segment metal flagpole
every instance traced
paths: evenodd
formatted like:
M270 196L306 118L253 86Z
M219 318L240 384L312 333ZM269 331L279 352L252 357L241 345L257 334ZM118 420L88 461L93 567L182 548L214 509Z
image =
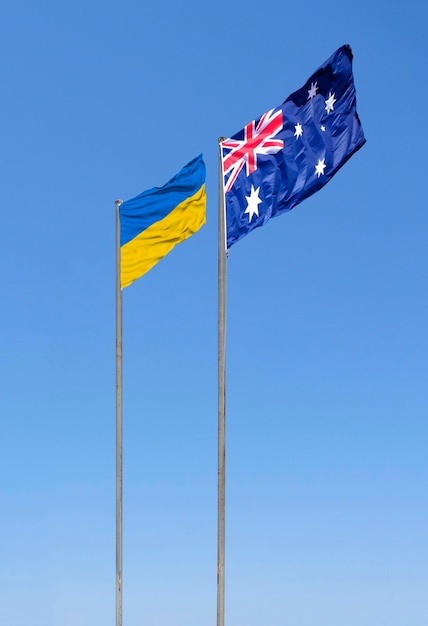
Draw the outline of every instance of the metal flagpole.
M122 294L120 280L120 221L119 210L123 200L115 200L116 210L116 626L122 626L122 481L122 367Z
M225 436L226 414L226 296L227 258L225 228L225 208L221 143L225 138L219 137L219 208L218 225L219 229L218 238L218 542L217 565L217 626L224 626L225 563Z

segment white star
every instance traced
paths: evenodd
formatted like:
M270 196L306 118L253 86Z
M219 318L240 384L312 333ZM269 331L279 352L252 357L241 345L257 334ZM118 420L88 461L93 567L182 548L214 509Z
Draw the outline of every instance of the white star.
M298 123L295 127L295 131L294 135L296 138L297 140L301 135L302 137L303 131L302 127L300 123Z
M246 196L247 202L247 207L243 214L249 214L249 223L251 222L254 215L259 216L258 204L262 203L262 201L259 197L259 193L260 187L255 190L252 184L250 196Z
M316 96L316 92L318 88L317 83L316 81L315 83L311 83L311 87L309 91L308 89L308 100L311 99Z
M320 127L322 132L325 132L326 131L326 127L323 125Z
M321 174L324 174L324 169L326 168L325 159L324 157L323 159L318 161L318 163L315 167L316 173L318 177L318 179Z
M327 112L328 113L334 110L334 106L333 106L336 101L335 97L334 99L335 94L331 94L331 92L329 93L329 97L325 102L326 106L325 109Z

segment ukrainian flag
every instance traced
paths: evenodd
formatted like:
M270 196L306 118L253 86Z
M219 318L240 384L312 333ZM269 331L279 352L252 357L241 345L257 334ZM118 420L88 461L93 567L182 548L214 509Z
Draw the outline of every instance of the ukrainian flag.
M167 254L171 251L176 244L186 239L199 230L206 220L206 197L205 184L206 170L201 154L185 166L181 171L162 187L154 187L129 200L122 203L119 210L120 222L120 262L121 288L126 287L147 272Z

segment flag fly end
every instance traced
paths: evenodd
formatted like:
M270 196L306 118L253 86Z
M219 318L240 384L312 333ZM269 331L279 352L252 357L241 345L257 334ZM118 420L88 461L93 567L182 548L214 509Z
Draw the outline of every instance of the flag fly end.
M302 88L294 92L279 106L268 111L258 119L252 121L236 134L220 143L222 154L223 177L226 211L227 249L254 229L263 225L271 218L288 211L324 186L355 152L363 146L366 140L356 109L356 96L352 68L352 54L350 46L344 45L335 52L306 82Z

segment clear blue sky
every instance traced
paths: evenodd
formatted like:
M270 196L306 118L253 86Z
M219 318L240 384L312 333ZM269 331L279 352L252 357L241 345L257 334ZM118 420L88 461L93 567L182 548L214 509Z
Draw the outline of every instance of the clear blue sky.
M217 378L217 137L230 135L301 87L314 70L342 44L352 45L358 109L368 142L324 188L291 212L256 230L231 249L228 266L226 626L428 626L428 570L428 436L427 155L427 3L423 0L287 3L220 0L216 3L176 2L18 0L2 4L0 24L2 57L2 129L1 133L2 227L1 385L0 622L2 626L114 626L115 616L115 198L130 198L149 187L161 185L201 151L207 166L207 225L124 292L124 626L215 626L216 614Z

